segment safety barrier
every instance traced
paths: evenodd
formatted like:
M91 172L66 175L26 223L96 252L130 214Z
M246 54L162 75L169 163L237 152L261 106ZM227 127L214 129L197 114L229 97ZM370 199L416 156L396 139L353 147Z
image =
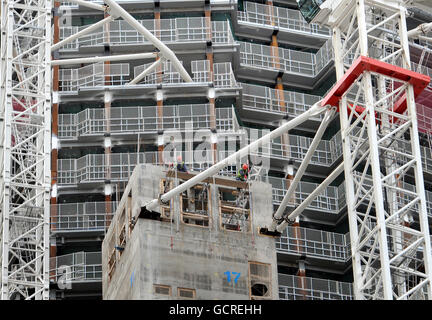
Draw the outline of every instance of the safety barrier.
M51 205L51 232L65 232L88 231L100 231L105 232L111 221L111 215L114 214L117 207L117 202L112 201L110 202L95 202L75 203L57 204Z
M281 7L265 5L251 2L244 2L244 11L238 11L238 21L252 23L267 26L277 26L281 32L284 28L292 32L296 32L301 34L305 33L320 36L331 37L331 30L316 24L308 24L301 15L298 10L289 9Z
M101 252L76 252L74 253L50 258L50 281L56 283L61 283L66 288L76 282L100 282L102 278L102 267Z
M354 300L353 292L353 288L351 283L307 277L301 277L292 275L278 274L279 286L279 298L282 300Z
M316 54L281 48L276 48L269 46L244 42L239 41L240 45L240 61L243 65L266 69L271 69L277 71L282 70L285 72L298 74L309 77L316 77L333 59L333 50L331 40L328 40L319 50Z

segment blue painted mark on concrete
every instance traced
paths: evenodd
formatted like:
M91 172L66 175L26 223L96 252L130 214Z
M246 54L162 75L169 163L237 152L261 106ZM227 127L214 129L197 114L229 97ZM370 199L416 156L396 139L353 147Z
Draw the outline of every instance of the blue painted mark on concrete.
M230 283L231 281L231 274L237 276L234 279L234 283L236 284L241 274L242 273L236 272L227 271L223 273L227 275L227 282Z
M133 288L134 276L134 271L133 271L130 278L130 284L131 288Z

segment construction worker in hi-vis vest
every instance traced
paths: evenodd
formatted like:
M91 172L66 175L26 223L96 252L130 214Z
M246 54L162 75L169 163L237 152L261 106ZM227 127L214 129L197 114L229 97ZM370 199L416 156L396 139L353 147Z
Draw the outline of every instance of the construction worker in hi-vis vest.
M177 158L177 163L176 165L177 171L182 172L186 172L187 174L188 170L188 169L184 162L183 160L182 162L182 157L180 154Z
M243 164L241 168L241 169L238 170L237 174L236 179L242 181L246 181L248 177L249 169L247 164Z

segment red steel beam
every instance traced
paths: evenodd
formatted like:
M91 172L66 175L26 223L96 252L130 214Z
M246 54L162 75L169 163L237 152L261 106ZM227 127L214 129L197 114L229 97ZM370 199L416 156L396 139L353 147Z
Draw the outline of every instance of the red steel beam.
M416 97L427 87L431 80L429 76L425 75L406 69L383 62L364 56L360 56L349 69L322 101L322 106L330 105L339 108L339 104L340 100L344 94L359 77L366 71L374 72L389 77L411 84L414 88L414 95ZM394 112L401 114L406 110L407 106L405 93L395 104L393 108ZM356 110L360 113L365 109L360 106L356 106Z

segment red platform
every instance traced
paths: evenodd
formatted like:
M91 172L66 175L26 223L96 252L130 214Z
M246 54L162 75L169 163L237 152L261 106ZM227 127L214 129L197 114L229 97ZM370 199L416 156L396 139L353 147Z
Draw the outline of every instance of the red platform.
M334 106L339 109L339 103L342 96L361 75L366 71L374 72L389 77L412 84L414 88L414 94L416 98L428 85L431 80L430 77L419 73L396 66L370 58L361 55L353 64L341 79L336 84L323 100L321 105L324 106L329 105ZM393 110L395 112L401 114L406 110L407 106L405 94L395 103ZM365 109L357 105L356 110L360 113Z

